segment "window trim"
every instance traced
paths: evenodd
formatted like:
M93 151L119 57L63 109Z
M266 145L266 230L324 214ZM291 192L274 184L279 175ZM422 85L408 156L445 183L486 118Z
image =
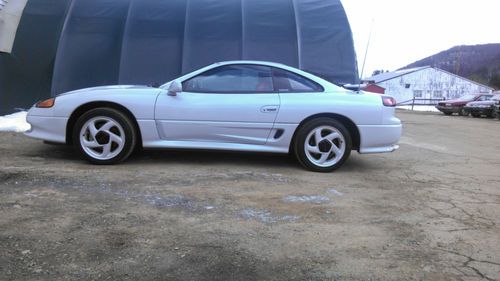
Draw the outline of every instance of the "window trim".
M182 91L188 93L195 93L204 94L202 93L211 94L272 94L276 93L276 91L274 83L274 78L271 66L256 64L224 64L226 65L221 65L207 70L194 76L182 81ZM269 69L271 74L272 86L273 90L271 91L185 91L185 83L191 80L203 75L208 72L214 71L220 68L226 67L228 66L252 66L265 67Z

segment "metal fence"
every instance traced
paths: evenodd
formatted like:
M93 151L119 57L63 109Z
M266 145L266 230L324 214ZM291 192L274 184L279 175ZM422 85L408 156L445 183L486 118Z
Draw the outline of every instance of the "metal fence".
M409 100L408 100L398 103L397 102L397 106L411 106L411 110L413 110L415 106L422 106L437 105L440 101L444 101L445 100L444 98L436 99L428 99L414 98Z

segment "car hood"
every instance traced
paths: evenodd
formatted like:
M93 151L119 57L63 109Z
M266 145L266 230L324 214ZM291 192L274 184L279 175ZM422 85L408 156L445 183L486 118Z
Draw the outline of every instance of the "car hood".
M58 95L58 96L62 96L76 94L87 92L103 91L116 90L120 90L141 89L151 89L156 91L159 89L143 85L113 85L111 86L103 86L86 88L72 91L68 92Z
M438 103L440 104L444 104L442 105L446 104L459 105L464 105L472 101L468 100L470 101L458 100L445 100L447 101L442 101Z

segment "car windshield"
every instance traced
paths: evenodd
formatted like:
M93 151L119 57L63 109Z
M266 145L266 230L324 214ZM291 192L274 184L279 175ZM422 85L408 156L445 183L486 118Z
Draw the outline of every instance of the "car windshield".
M473 95L466 95L464 96L459 98L458 100L463 101L475 100L473 99L477 96Z

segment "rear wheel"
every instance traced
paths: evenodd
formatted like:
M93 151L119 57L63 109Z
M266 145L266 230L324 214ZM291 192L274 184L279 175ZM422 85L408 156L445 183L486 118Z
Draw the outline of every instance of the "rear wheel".
M444 112L445 115L450 116L452 115L452 112Z
M481 115L482 114L475 113L471 113L471 116L475 118L479 118Z
M92 163L102 165L119 163L129 157L134 150L137 140L136 132L130 119L124 114L117 110L109 108L97 108L84 113L78 120L75 125L73 132L73 143L82 156Z
M296 136L294 148L297 159L304 167L312 171L319 172L330 172L339 168L349 157L352 147L351 136L345 126L336 120L329 118L318 118L308 122L300 128Z

